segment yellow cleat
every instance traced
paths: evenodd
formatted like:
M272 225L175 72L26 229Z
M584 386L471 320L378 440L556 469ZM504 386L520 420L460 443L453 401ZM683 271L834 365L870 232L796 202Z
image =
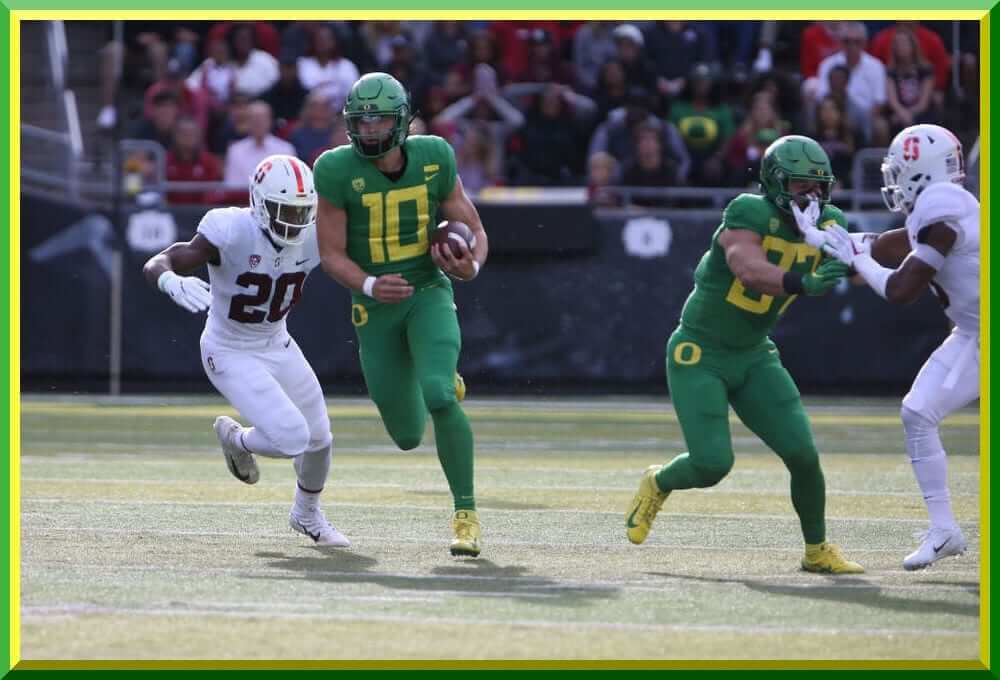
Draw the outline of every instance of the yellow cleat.
M833 574L857 574L864 573L864 568L859 564L846 559L838 546L828 543L824 543L813 546L807 546L806 554L801 563L802 569L809 572Z
M480 524L477 512L472 510L459 510L454 513L452 520L452 527L456 538L451 542L450 551L452 556L460 556L477 557L480 553L479 541L481 534Z
M645 541L651 529L652 523L670 492L660 492L655 480L656 473L661 469L662 465L652 465L646 469L641 479L638 491L633 498L626 516L626 526L628 539L634 544L640 544Z
M466 395L466 386L464 380L460 374L456 373L455 376L455 392L457 399L459 402L463 401Z

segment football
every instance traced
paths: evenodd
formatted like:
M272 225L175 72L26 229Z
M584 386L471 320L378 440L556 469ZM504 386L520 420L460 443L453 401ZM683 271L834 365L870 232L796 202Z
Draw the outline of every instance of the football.
M470 250L475 247L476 239L470 228L462 222L445 220L438 224L432 234L431 239L432 244L443 245L447 244L451 249L452 255L456 257L460 256L462 252L458 241L463 239Z

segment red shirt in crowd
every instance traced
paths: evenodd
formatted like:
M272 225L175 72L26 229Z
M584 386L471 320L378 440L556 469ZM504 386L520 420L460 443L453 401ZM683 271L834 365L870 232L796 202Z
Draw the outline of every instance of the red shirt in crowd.
M950 57L941 37L934 31L918 24L915 31L917 42L923 55L933 67L935 76L935 89L944 90L947 86L949 79ZM892 25L877 33L871 41L867 51L884 63L888 64L892 46L892 42L898 26Z
M166 155L166 176L168 181L221 181L223 177L222 163L218 157L207 151L201 150L195 160L189 161L181 160L172 149ZM217 201L222 195L216 191L186 192L169 192L168 201L173 204L190 203L212 203Z
M840 46L839 40L828 31L826 25L822 22L816 22L809 25L802 33L800 43L800 68L803 79L817 76L819 64L826 58L839 50Z

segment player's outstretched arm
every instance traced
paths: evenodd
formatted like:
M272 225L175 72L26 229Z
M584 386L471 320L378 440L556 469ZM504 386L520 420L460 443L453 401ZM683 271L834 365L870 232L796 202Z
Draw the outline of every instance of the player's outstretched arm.
M211 302L209 284L199 277L177 275L189 273L210 262L218 262L219 254L217 248L199 232L188 242L175 243L148 260L143 267L144 277L149 283L169 296L176 304L194 313L206 310Z
M347 255L347 216L346 211L334 205L320 195L318 202L316 227L318 243L322 266L325 272L344 287L361 292L383 303L397 303L411 296L415 289L399 274L387 274L376 277L369 275Z
M762 246L762 237L754 231L739 229L725 229L719 237L719 243L723 247L729 268L745 287L762 294L777 296L784 296L801 294L814 295L823 295L848 273L848 266L835 260L824 261L814 272L805 274L786 271L768 261Z
M475 245L470 252L463 241L458 243L462 254L457 257L453 256L449 248L442 249L436 246L431 246L431 254L435 264L454 276L466 280L474 278L485 263L488 255L488 239L478 211L466 193L460 177L456 175L456 181L452 191L441 204L441 211L446 219L461 222L467 225L475 237Z
M898 268L894 269L882 266L881 262L892 260L888 255L882 254L876 259L876 250L886 251L889 247L878 250L877 246L884 236L876 240L871 252L866 251L860 252L851 244L842 230L833 230L830 236L831 242L823 249L855 269L875 292L893 304L908 304L916 301L941 267L954 245L957 237L956 232L945 224L937 223L925 227L922 233L923 241L907 254ZM903 247L897 244L897 256ZM898 235L893 241L900 241Z

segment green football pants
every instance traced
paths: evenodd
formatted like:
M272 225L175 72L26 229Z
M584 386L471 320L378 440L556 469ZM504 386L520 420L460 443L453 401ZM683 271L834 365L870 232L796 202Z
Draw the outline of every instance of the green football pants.
M688 450L673 460L656 475L657 483L663 491L710 487L722 480L732 468L734 459L728 415L730 404L742 422L781 458L791 475L791 497L806 543L822 543L825 539L825 482L810 425L796 385L780 360L777 348L769 339L754 347L743 350L725 350L708 346L681 327L674 332L667 343L666 366L669 390Z
M468 421L458 402L455 381L461 338L452 292L447 286L435 286L417 290L410 298L397 304L352 305L352 319L359 339L361 366L370 395L377 407L390 438L404 451L418 447L423 437L428 411L433 419L438 455L454 498L456 509L475 509L473 486L473 437Z

